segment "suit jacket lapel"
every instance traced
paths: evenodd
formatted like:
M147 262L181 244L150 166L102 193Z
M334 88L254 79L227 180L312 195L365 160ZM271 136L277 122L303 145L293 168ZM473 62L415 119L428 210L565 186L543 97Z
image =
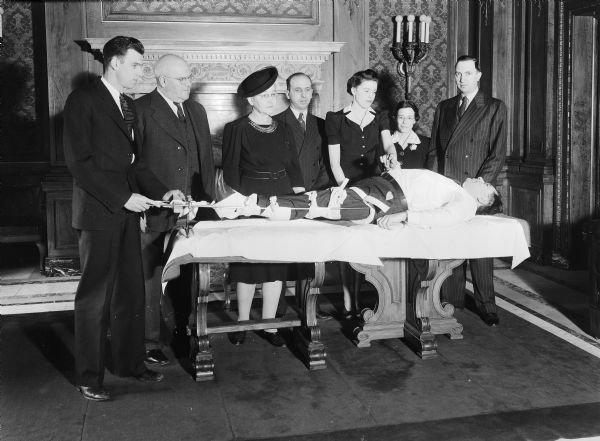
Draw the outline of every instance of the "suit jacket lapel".
M449 132L451 133L455 130L458 123L458 103L460 100L459 96L455 96L448 104L445 110L444 115L444 122L447 127Z
M100 103L107 113L115 122L127 137L131 140L131 133L129 133L122 114L121 114L120 110L109 91L99 78L98 78L95 85L96 87L96 91L100 99Z
M151 102L150 106L153 110L152 115L153 119L164 129L166 133L186 148L187 144L183 138L181 132L178 127L178 123L177 118L173 111L162 96L161 97L156 89L152 92Z
M317 137L318 133L317 121L315 116L307 113L307 120L306 131L304 137L303 148L305 144L306 145L313 145L313 140Z
M486 99L481 90L480 89L474 98L472 103L468 107L463 116L459 121L454 130L450 139L449 146L453 139L457 139L467 130L475 125L477 120L483 116L482 108L485 106Z
M290 129L293 135L297 150L298 156L300 156L304 146L305 141L306 133L303 133L301 126L294 114L288 106L288 108L285 113L285 122ZM307 123L307 131L308 133L308 121Z

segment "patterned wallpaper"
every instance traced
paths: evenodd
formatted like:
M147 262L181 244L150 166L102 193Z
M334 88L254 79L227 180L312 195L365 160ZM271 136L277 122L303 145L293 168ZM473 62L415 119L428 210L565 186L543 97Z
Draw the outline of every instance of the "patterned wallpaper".
M397 15L419 15L423 14L431 16L433 21L430 36L430 53L417 67L416 73L413 78L411 94L413 99L419 107L421 119L415 128L417 132L429 136L436 106L442 100L446 98L447 90L446 77L448 0L369 0L369 18L370 22L369 45L369 58L370 66L381 74L378 96L380 107L392 109L398 101L404 97L404 78L399 75L396 70L396 62L390 50L394 26L393 17Z
M0 6L5 10L2 19L3 37L2 56L0 60L0 110L1 132L0 147L2 153L18 156L26 156L28 149L32 151L36 148L34 144L36 126L34 72L34 63L31 2L10 0L0 0Z

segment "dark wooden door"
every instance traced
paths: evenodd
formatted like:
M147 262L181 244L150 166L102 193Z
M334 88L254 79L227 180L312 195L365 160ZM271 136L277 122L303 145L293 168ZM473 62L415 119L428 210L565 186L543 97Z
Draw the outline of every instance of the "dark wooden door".
M564 74L562 80L562 132L559 136L558 152L562 175L557 187L561 230L559 246L569 268L580 269L586 268L588 264L588 246L586 231L590 220L600 215L600 208L598 138L599 85L598 74L600 54L599 44L600 40L600 0L589 1L573 0L560 3L564 7L562 19L564 24L563 45L565 51L559 62L560 71Z

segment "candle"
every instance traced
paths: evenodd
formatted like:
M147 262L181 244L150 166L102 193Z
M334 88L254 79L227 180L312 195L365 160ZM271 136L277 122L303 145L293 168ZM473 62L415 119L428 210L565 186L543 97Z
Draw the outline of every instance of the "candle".
M421 15L419 18L419 41L421 42L425 42L425 33L426 19L426 15Z
M429 15L426 19L425 26L425 43L429 43L430 24L432 20L430 16Z
M0 38L2 38L2 18L4 11L0 6Z
M395 20L396 24L396 31L395 33L394 42L399 43L401 42L401 32L403 16L397 15L394 20Z
M408 42L412 42L413 40L413 28L415 17L413 14L407 16L408 26L407 36L407 40Z

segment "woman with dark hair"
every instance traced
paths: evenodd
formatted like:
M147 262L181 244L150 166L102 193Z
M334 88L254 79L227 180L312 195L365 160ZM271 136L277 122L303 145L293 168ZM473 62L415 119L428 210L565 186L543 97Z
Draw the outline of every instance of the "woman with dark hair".
M354 74L347 82L347 91L353 98L352 103L346 107L336 112L328 112L326 116L325 128L327 136L330 163L332 172L339 186L347 177L351 183L358 180L375 175L379 172L379 156L385 153L393 153L394 149L391 137L387 112L377 112L370 107L375 99L378 83L377 73L371 68Z
M247 99L253 110L249 114L225 125L223 139L223 178L228 185L243 194L270 194L281 195L304 192L303 181L291 135L285 125L270 117L276 111L276 101L275 82L278 76L278 70L271 66L250 74L238 87L238 96ZM283 281L288 279L288 264L273 264L231 263L229 269L229 281L237 283L236 287L239 322L248 320L257 282L262 284L262 318L274 318L276 312ZM284 346L284 340L275 329L267 329L262 335L274 346ZM245 338L245 330L227 334L232 344L242 344Z
M378 73L371 69L357 72L347 80L347 91L352 97L352 103L346 107L336 112L328 112L326 116L325 127L327 137L330 166L335 180L340 186L347 178L351 184L359 180L373 176L379 173L380 156L386 154L395 156L395 150L392 142L387 112L377 112L371 108L376 96L378 84ZM349 319L354 316L358 307L352 303L349 287L351 283L348 279L350 272L347 264L341 263L340 268L344 298L344 316ZM354 283L358 285L358 279Z
M420 117L418 107L413 101L407 100L403 100L398 103L392 115L392 123L396 129L392 135L392 140L394 144L397 158L399 165L405 169L426 168L427 157L429 150L430 138L421 135L417 135L413 130L415 123L418 122Z

